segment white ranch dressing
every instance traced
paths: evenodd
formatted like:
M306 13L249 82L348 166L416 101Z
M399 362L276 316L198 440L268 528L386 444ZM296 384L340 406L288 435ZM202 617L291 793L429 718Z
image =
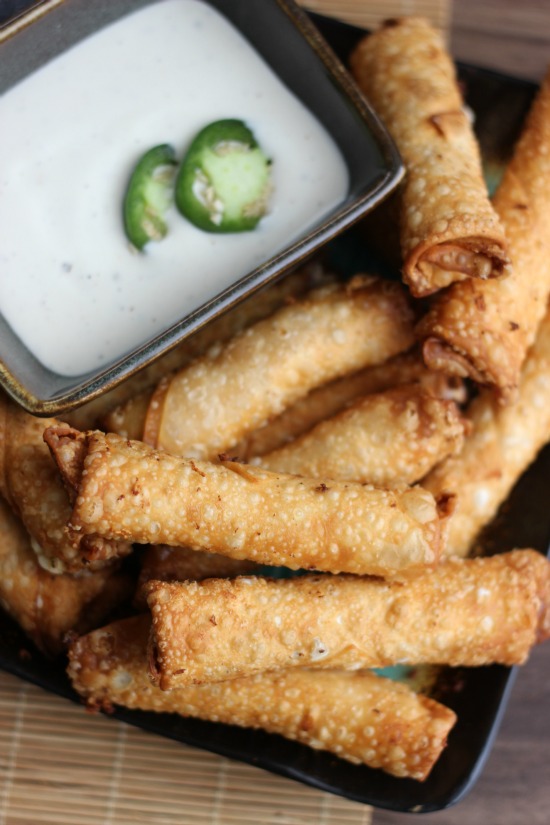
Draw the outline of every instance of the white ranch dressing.
M274 74L245 39L218 12L198 0L163 0L129 15L70 49L0 97L0 225L3 229L0 250L0 310L17 335L44 365L61 375L76 375L98 368L157 335L294 240L345 198L349 181L344 160L329 134ZM169 234L162 242L148 244L143 255L131 250L123 233L121 210L126 183L137 159L154 144L171 143L181 158L194 135L210 121L232 117L245 121L273 162L273 191L269 213L254 232L218 236L196 229L173 209L168 215Z

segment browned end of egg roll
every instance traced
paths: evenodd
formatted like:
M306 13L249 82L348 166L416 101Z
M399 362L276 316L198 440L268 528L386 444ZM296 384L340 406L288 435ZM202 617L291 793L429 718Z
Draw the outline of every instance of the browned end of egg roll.
M506 241L501 223L490 202L483 177L479 150L470 120L464 109L453 62L440 35L425 19L410 17L393 20L360 42L351 57L351 69L359 86L383 120L394 139L403 159L407 173L401 195L400 229L404 279L415 296L427 295L455 282L472 278L484 280L509 274L509 264Z
M55 419L45 419L32 416L11 401L4 395L0 393L0 491L22 522L29 534L33 548L41 564L51 572L76 572L86 566L94 570L103 563L92 560L98 547L101 555L105 541L98 537L94 539L86 537L80 542L72 542L65 528L71 512L71 505L47 446L43 439L44 427L55 426L62 429L64 425ZM113 549L114 554L121 556L129 553L130 545L120 542Z
M245 727L258 728L295 740L315 749L324 750L356 764L362 763L397 776L422 780L426 778L446 745L447 737L456 720L454 712L430 698L414 692L407 686L365 671L349 673L335 671L315 672L306 669L272 673L211 685L194 686L167 693L152 685L147 674L147 640L150 623L149 616L138 616L111 624L76 640L70 648L68 673L74 687L91 707L109 708L115 705L151 711L171 713Z
M131 594L133 583L128 575L111 567L92 572L83 570L79 575L53 574L42 568L31 546L27 532L6 503L0 498L0 605L21 627L38 648L47 655L57 655L62 651L66 634L70 631L84 632L106 620L116 607Z
M427 314L420 322L417 332L422 343L425 361L430 368L472 379L497 390L501 401L509 401L515 397L523 362L545 312L550 291L550 118L550 75L545 79L528 115L521 135L494 199L494 206L504 226L513 263L513 271L509 278L496 282L469 281L455 284L436 298Z
M484 388L465 411L471 428L465 437L462 450L456 455L448 457L432 470L421 482L436 496L447 490L453 490L456 495L456 507L447 522L447 539L446 554L465 556L474 548L476 539L482 528L490 522L508 496L516 482L550 438L550 316L548 312L540 326L535 342L524 363L516 399L513 404L502 405L492 391Z

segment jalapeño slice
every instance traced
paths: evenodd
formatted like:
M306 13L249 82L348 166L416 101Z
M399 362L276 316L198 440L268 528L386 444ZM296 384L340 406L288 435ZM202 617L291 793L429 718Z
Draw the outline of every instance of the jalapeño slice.
M168 143L152 147L140 158L131 175L124 198L123 209L124 228L129 241L140 251L150 240L159 241L167 234L167 226L163 217L172 202L176 161L174 149Z
M197 227L208 232L223 233L250 231L254 229L262 217L266 214L271 187L270 161L259 146L252 132L241 120L226 119L213 122L200 131L193 141L181 165L175 185L176 204L180 212Z

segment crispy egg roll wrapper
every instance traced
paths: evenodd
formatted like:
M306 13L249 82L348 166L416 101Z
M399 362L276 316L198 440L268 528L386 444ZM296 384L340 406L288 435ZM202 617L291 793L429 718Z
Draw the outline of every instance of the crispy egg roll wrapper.
M457 376L450 376L428 370L424 364L421 355L416 349L396 356L388 361L342 377L313 390L264 426L254 431L231 450L232 454L246 461L256 456L262 456L279 448L311 429L320 422L335 415L364 395L380 392L405 384L416 382L434 396L456 401L461 404L466 401L466 392L463 380ZM110 429L130 438L129 430Z
M464 556L469 553L480 530L491 521L521 475L535 458L540 449L550 440L550 312L540 326L536 341L525 360L516 401L508 406L501 405L490 390L484 390L472 402L466 414L470 422L470 432L466 435L461 453L445 459L421 483L435 495L441 495L443 490L453 490L457 497L456 506L447 523L448 530L446 554Z
M457 405L453 402L434 397L417 385L406 385L388 391L363 397L341 413L320 423L312 430L289 444L254 461L268 470L309 476L371 483L380 487L413 484L444 458L459 451L463 442L464 424Z
M385 362L349 374L316 388L260 428L255 430L231 449L232 454L246 461L253 457L275 450L299 435L303 434L321 421L332 416L363 395L378 392L408 383L417 382L427 391L437 396L463 404L466 399L466 390L461 378L429 370L424 364L421 353L415 349L396 356ZM147 412L152 396L152 390L135 396L113 410L103 419L103 429L137 441L142 439Z
M147 674L147 639L150 623L149 616L139 616L113 623L75 641L70 648L68 673L74 687L92 708L110 709L114 704L133 709L171 713L250 728L262 729L331 753L356 764L363 763L400 777L425 779L445 746L448 734L457 719L454 712L430 698L415 693L406 686L366 671L352 673L338 672L313 672L305 669L273 673L211 685L193 686L167 693L152 685Z
M0 605L19 625L40 650L49 655L57 655L63 649L65 636L70 631L85 632L106 620L116 606L131 594L133 583L127 575L112 568L91 572L85 571L77 576L52 574L41 567L31 546L28 534L7 503L0 497Z
M43 439L44 429L49 426L63 426L58 420L33 417L8 399L4 394L0 394L0 491L21 520L31 537L33 546L42 566L51 572L75 572L86 566L93 570L105 564L100 560L93 560L97 556L104 556L105 539L84 537L75 544L66 534L66 525L72 509L69 499L49 450ZM114 548L108 547L107 554L120 557L130 552L130 545L125 542L116 542Z
M164 581L200 580L211 577L222 578L254 573L258 568L254 563L247 560L234 559L215 553L199 552L182 547L172 547L165 545L153 545L145 549L141 564L134 602L134 606L141 609L146 610L147 606L142 590L144 584L153 579Z
M404 583L373 578L308 574L288 579L266 579L262 577L241 577L233 580L209 579L199 582L169 583L152 581L145 587L153 624L150 646L151 678L166 691L189 684L222 681L274 669L295 667L348 668L382 667L399 664L430 664L460 666L475 666L497 663L512 665L524 663L533 645L550 635L550 561L534 550L519 550L491 557L470 559L449 559L433 571L420 573Z
M196 458L212 458L233 446L249 432L260 426L315 387L342 375L382 361L410 347L413 342L413 314L405 292L400 285L372 276L356 276L348 284L328 286L297 300L236 336L227 344L211 350L173 378L160 383L149 407L143 441L177 455Z
M464 109L454 66L440 34L425 20L413 17L394 20L360 42L351 56L350 65L358 85L381 117L395 141L407 170L401 196L400 229L404 279L416 297L428 295L456 281L467 279L485 280L508 274L509 266L506 241L501 223L490 202L483 176L479 150L469 118Z
M119 434L121 436L135 440L142 440L147 413L155 390L147 390L136 395L129 399L123 404L116 407L107 414L103 419L101 429Z
M494 205L504 225L513 262L513 271L509 278L496 282L470 281L454 285L436 298L428 313L419 324L418 334L423 343L424 359L431 368L471 378L479 383L496 388L504 401L512 398L518 385L522 363L545 313L550 285L550 74L545 80L527 118L523 131L494 198Z
M81 533L148 544L156 543L188 547L271 565L381 575L396 575L437 563L445 536L441 525L447 514L448 499L437 502L419 486L396 491L379 489L357 483L314 479L273 473L262 469L233 462L213 463L185 459L156 451L140 442L130 442L116 435L92 431L86 434L52 428L44 434L60 468L77 492L69 528L78 537ZM73 468L74 479L68 479Z

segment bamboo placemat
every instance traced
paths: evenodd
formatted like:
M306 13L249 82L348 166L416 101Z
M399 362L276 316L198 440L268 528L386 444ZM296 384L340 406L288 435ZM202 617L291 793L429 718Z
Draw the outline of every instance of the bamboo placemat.
M371 825L372 809L242 764L173 742L100 715L87 715L82 708L0 671L0 825ZM305 7L370 29L384 18L415 13L426 16L441 29L448 29L451 0L302 0Z
M370 825L371 809L249 766L179 744L98 714L90 715L83 708L5 673L0 673L0 825L180 825Z
M450 24L452 0L299 0L300 4L314 12L337 18L364 28L370 29L375 27L384 19L415 14L427 18L437 27L446 32Z

